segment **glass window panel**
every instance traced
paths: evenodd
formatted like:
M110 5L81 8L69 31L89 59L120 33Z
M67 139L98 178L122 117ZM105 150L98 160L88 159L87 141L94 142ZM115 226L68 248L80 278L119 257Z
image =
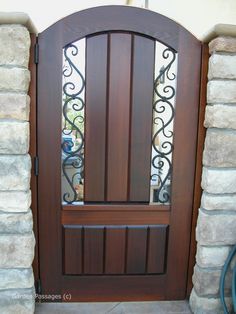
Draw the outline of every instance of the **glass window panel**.
M84 145L85 95L85 46L86 42L84 38L80 40L68 45L63 49L62 88L62 171L62 203L66 204L78 203L82 202L84 197Z
M169 204L171 199L171 186L172 164L173 140L173 126L174 122L175 100L176 83L177 63L177 57L176 52L160 43L156 41L155 54L155 70L154 89L153 112L153 132L152 141L151 170L150 203Z

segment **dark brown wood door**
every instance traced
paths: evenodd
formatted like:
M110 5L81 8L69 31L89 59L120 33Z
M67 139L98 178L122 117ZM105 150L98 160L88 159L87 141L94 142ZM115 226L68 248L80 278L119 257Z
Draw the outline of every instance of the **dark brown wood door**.
M158 14L142 9L118 6L108 6L86 10L67 17L50 27L39 35L38 96L38 140L39 174L38 183L40 274L43 294L71 295L66 301L101 301L183 299L186 293L194 178L199 94L199 80L201 45L191 34L174 22Z

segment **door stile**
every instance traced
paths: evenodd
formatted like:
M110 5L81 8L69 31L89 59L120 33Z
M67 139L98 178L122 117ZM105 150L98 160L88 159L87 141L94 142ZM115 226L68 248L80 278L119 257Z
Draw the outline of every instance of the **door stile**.
M195 166L196 154L197 126L198 119L199 97L200 68L201 60L201 43L197 40L186 30L180 29L178 55L177 88L174 133L173 173L172 178L172 193L171 206L170 227L168 253L167 272L168 276L166 290L169 298L184 299L186 295L186 284L188 257L193 199ZM192 105L189 106L190 100Z
M62 83L62 50L60 37L60 33L52 29L39 35L39 53L40 65L38 68L38 131L38 136L39 172L38 180L39 186L38 192L39 198L39 209L40 265L40 269L42 284L42 292L48 294L60 294L61 288L60 276L62 267L62 260L61 241L62 237L61 222L61 198L59 197L61 192L61 127L62 101L61 97ZM48 88L48 86L52 86L53 81L53 88ZM50 235L50 242L48 238Z
M206 97L207 93L206 91L207 83L208 65L209 57L209 48L207 44L202 44L201 69L200 95L200 101L198 123L198 134L197 138L196 161L195 179L194 186L194 191L193 210L192 219L191 236L190 249L188 271L188 279L187 296L189 296L191 292L193 286L192 281L193 269L195 264L196 248L196 243L195 232L197 223L198 211L200 205L202 192L201 185L202 163L202 157L206 132L204 125L205 111L207 101Z

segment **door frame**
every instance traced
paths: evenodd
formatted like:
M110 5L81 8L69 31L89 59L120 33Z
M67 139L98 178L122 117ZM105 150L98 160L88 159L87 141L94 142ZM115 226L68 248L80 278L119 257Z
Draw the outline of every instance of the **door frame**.
M39 254L39 239L38 234L39 230L38 225L38 179L35 167L36 166L35 162L37 159L37 62L35 58L35 54L37 45L37 36L34 34L30 34L31 46L30 45L29 68L31 78L29 87L30 105L30 114L29 118L30 126L30 140L29 155L30 153L32 167L31 168L31 178L30 182L31 196L31 207L33 218L33 230L36 242L35 247L34 258L32 266L33 268L36 291L38 291L38 283L40 278L39 269L40 269L39 265L40 261Z
M190 248L188 269L187 288L187 295L189 298L193 285L192 280L193 270L196 260L197 243L196 240L196 230L198 214L198 211L200 207L202 191L201 185L202 169L203 169L202 160L205 139L206 133L206 129L204 126L205 112L207 101L207 83L208 79L207 77L208 71L209 51L208 44L204 43L202 45L201 67L200 86L200 97L198 119L198 132L197 139L196 162L195 174L194 187L194 194L192 214L191 238L190 243Z
M37 147L38 143L37 130L37 60L35 60L35 55L37 58L37 39L35 35L31 35L30 63L29 67L31 74L31 80L29 93L31 98L30 117L30 153L32 160L33 167L32 168L31 184L32 196L32 208L34 223L34 231L36 239L35 256L33 264L33 268L35 276L36 287L39 293L40 271L40 260L39 247L40 245L38 235L39 231L38 220L38 189L37 168ZM200 99L198 122L198 135L197 140L196 163L196 168L194 186L193 211L192 210L191 237L189 255L187 283L187 290L186 295L189 295L192 285L191 279L194 265L196 251L195 230L197 218L197 211L200 205L201 186L200 185L201 171L203 144L205 137L205 129L203 125L203 121L206 102L206 97L207 67L209 55L207 45L203 45L202 55L201 74ZM166 17L159 15L162 22L166 19L169 21ZM181 28L189 37L189 33L181 27ZM166 34L162 34L164 40ZM68 19L70 17L66 17L64 20ZM158 25L154 26L158 29Z

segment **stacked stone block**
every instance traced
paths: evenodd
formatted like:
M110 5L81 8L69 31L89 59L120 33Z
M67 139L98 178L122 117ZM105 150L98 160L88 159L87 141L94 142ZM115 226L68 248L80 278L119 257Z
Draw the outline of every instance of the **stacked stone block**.
M194 314L213 314L224 313L219 298L219 285L222 268L229 253L231 248L236 242L236 38L228 37L217 37L209 43L210 52L207 93L207 102L205 118L205 126L207 129L203 159L203 164L202 185L203 191L196 232L197 243L197 250L196 263L194 271L193 280L194 287L191 294L190 303ZM229 306L231 302L230 298L231 292L231 272L227 275L225 288L226 300Z
M30 38L28 30L23 25L1 25L0 26L0 312L6 314L14 313L21 314L34 313L34 281L32 267L31 267L34 254L35 239L32 230L32 214L30 208L31 203L30 182L31 160L29 154L29 108L30 100L27 94L30 80L30 73L28 69L30 42Z

